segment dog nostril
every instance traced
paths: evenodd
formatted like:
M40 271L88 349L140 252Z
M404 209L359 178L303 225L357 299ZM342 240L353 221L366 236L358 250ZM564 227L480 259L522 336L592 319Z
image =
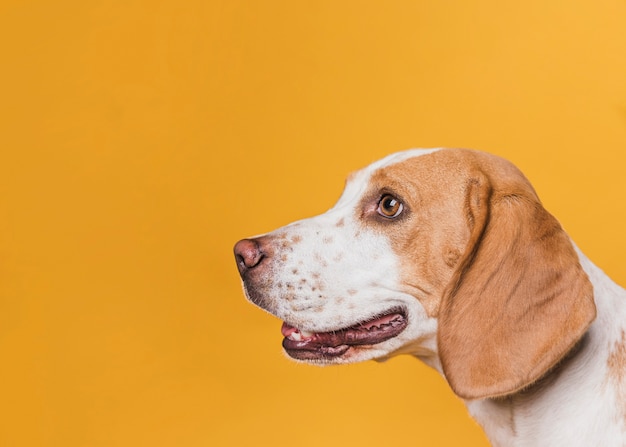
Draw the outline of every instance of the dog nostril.
M246 268L245 261L244 257L241 255L236 253L235 256L237 265L240 269L243 268L245 269Z
M257 267L265 257L265 255L261 249L258 242L253 239L243 239L235 244L234 250L237 266L241 274L248 270Z

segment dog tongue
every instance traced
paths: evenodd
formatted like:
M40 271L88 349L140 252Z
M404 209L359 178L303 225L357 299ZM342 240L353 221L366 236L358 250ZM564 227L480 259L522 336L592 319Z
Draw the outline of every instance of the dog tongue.
M367 322L361 323L351 327L335 331L314 333L303 331L285 322L282 326L281 332L284 337L283 345L288 351L320 351L327 355L341 355L350 345L362 345L378 343L396 335L404 329L406 321L403 315L399 313L392 313Z

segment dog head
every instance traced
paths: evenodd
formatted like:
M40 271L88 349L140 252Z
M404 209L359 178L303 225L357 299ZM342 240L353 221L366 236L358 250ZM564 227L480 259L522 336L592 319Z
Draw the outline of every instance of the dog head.
M455 393L467 399L507 395L533 383L555 365L579 340L595 317L592 287L580 265L574 247L556 220L544 209L528 181L512 164L498 157L474 151L456 149L411 150L394 154L351 175L337 204L326 213L294 223L265 235L240 241L235 245L235 256L248 300L283 320L283 349L294 359L319 364L344 363L384 358L403 353L416 355L443 372Z

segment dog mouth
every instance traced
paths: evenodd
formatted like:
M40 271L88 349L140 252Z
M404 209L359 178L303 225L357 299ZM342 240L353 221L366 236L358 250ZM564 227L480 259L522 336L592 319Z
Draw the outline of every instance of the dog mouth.
M284 322L281 331L284 337L282 345L288 355L295 359L302 360L319 360L336 358L346 353L350 348L354 347L377 344L397 336L405 329L408 323L406 313L401 309L393 309L383 314L343 329L327 332L309 332L301 330Z

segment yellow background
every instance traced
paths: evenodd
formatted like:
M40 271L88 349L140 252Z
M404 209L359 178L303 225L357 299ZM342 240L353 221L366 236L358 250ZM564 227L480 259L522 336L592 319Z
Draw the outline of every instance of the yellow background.
M345 174L389 153L410 147L461 146L486 150L510 158L526 172L546 204L588 255L619 282L626 282L624 256L626 113L626 3L622 0L576 1L246 1L66 1L3 1L0 8L0 446L228 446L251 445L335 446L425 445L432 446L487 446L484 436L439 376L411 357L344 367L318 368L291 363L281 354L280 322L244 301L231 251L237 240L328 209L339 195Z

